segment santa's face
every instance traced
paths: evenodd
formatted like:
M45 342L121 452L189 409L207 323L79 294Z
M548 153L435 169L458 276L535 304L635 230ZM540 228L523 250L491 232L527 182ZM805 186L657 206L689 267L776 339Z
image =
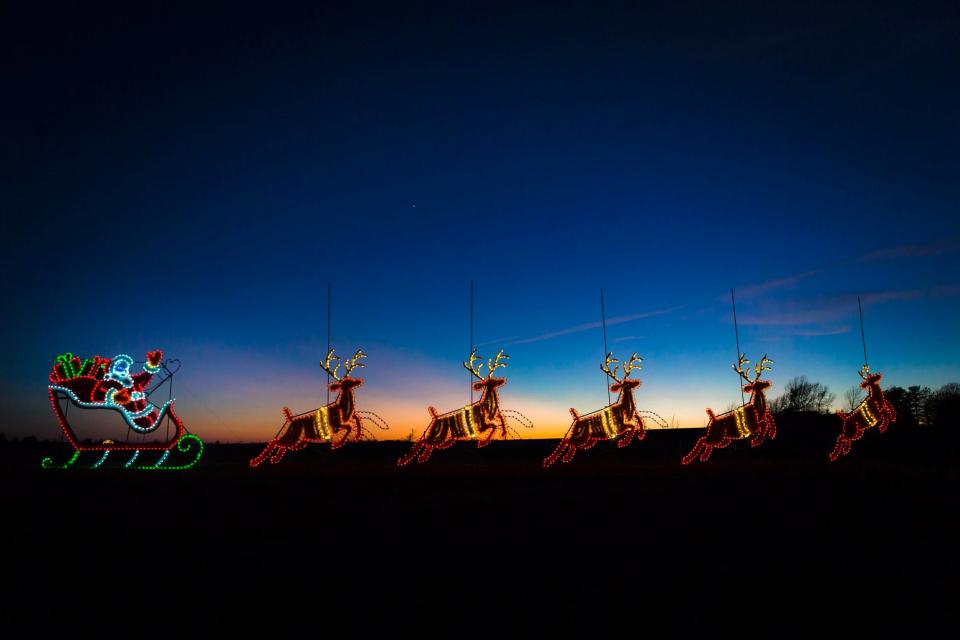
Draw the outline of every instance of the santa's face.
M130 366L133 362L132 357L122 354L115 357L112 361L110 366L110 370L105 377L106 380L114 380L126 388L133 387L133 380L129 373Z

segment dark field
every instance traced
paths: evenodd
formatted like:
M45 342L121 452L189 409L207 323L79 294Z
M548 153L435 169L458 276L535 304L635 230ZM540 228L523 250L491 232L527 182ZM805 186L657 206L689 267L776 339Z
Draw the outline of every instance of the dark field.
M177 634L198 624L218 629L278 625L281 630L304 625L318 636L350 624L359 632L412 627L445 635L546 629L642 633L654 624L683 632L700 625L747 626L783 632L797 626L958 626L958 544L956 443L945 431L895 425L888 434L867 433L850 458L832 465L825 460L835 432L831 421L782 422L779 440L754 450L737 446L718 452L709 464L682 468L678 460L702 431L651 432L646 440L620 452L607 442L547 471L539 466L556 441L498 442L481 451L464 444L437 454L427 465L398 469L392 463L410 445L392 442L351 445L333 453L319 446L289 456L278 467L246 468L258 446L209 444L200 468L186 472L157 473L114 470L42 471L39 458L57 451L55 444L6 444L3 449L5 498L3 618L21 633L51 628L138 630Z

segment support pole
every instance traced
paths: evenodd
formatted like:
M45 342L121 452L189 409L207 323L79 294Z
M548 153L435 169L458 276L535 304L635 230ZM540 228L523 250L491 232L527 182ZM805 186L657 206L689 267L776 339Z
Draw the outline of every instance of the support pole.
M605 316L605 305L603 288L601 287L600 291L601 309L601 316L603 332L603 344L604 350L603 355L605 360L608 353L607 338ZM612 403L608 381L606 377L604 377L604 384L608 398L608 405Z
M731 287L731 299L733 311L733 317L734 323L737 354L737 361L739 362L742 353L740 349L738 329L736 310L735 304L734 289ZM746 403L742 383L738 382L738 386L740 390L742 405Z

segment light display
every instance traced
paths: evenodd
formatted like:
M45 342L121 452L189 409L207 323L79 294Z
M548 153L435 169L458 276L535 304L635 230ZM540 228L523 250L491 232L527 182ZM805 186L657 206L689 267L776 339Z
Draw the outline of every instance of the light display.
M104 468L113 452L128 454L121 468L151 470L181 470L191 468L199 462L203 452L203 443L197 436L188 433L181 419L176 415L172 398L159 407L150 402L147 387L156 374L164 367L162 350L148 352L140 373L132 374L130 368L136 363L130 355L120 354L111 359L96 357L83 359L68 353L57 357L49 378L48 393L50 402L64 436L74 449L74 454L65 463L57 464L50 458L44 458L41 463L44 468L72 469L83 453L96 452L101 455L88 466L92 469ZM172 421L175 427L174 435L165 442L151 443L133 443L105 440L98 444L90 444L79 440L69 422L64 407L70 404L85 410L110 410L116 412L130 429L143 435L156 431L165 417ZM161 454L153 463L138 463L141 451ZM173 451L184 456L173 464L167 464ZM173 371L166 369L168 379Z
M634 352L628 362L623 363L623 378L617 377L617 371L621 364L615 364L611 371L610 364L619 362L610 351L600 369L615 382L610 387L610 391L620 394L616 402L592 413L581 415L574 409L569 409L573 419L573 423L554 451L543 462L543 467L549 467L559 459L564 463L571 461L577 450L588 450L601 440L616 440L618 448L627 447L636 435L637 442L645 437L644 423L637 410L632 392L643 383L639 380L629 378L631 372L641 368L642 359Z
M404 466L415 460L422 463L427 461L434 451L449 448L455 441L476 441L479 447L484 447L499 433L503 439L508 439L510 431L504 416L521 417L528 422L523 425L532 428L532 424L518 412L501 411L497 388L506 383L506 378L494 377L495 370L507 367L507 356L501 348L496 357L487 360L488 374L484 377L481 372L484 365L483 358L478 356L475 348L463 365L476 379L472 388L476 391L482 391L481 397L477 401L459 409L440 415L433 406L427 407L432 420L409 452L398 460L398 466Z
M765 392L771 385L769 381L760 379L764 370L772 370L767 364L773 362L764 354L760 362L754 367L755 377L751 380L749 376L749 366L746 372L742 366L750 363L742 353L733 368L746 382L742 390L751 394L750 401L734 410L716 416L710 408L706 409L709 419L706 429L706 433L697 440L692 449L681 461L686 465L698 458L702 463L709 459L713 450L725 448L735 441L749 439L752 447L760 446L764 441L774 439L777 433L775 421L772 414L768 411Z
M879 385L882 374L878 373L871 373L868 365L864 364L859 373L863 381L860 385L869 395L849 414L838 409L837 414L842 422L841 430L833 449L828 456L831 463L851 451L852 443L860 439L866 431L876 427L881 434L886 431L890 424L896 422L896 412L894 407L885 397Z
M389 427L381 418L372 412L355 410L354 390L363 384L363 379L351 377L352 370L366 366L361 360L367 356L358 348L353 357L344 362L344 377L338 375L342 360L334 354L335 349L330 349L325 360L321 361L320 367L336 380L328 386L330 390L338 393L336 399L331 403L304 413L293 414L288 407L283 407L284 422L274 439L268 443L262 452L249 461L249 466L255 468L266 460L274 464L280 462L288 451L296 451L304 448L311 443L331 443L331 449L336 449L344 445L353 432L355 441L363 439L365 433L372 435L363 425L362 420L369 420L385 431ZM337 364L331 369L334 360Z

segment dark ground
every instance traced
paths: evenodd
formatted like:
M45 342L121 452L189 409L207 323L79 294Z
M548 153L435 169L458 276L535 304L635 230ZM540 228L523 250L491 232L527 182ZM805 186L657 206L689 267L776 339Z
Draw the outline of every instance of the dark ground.
M166 473L102 470L43 471L38 462L59 445L8 443L2 448L5 497L3 608L6 627L33 636L41 630L113 628L179 634L198 625L214 629L305 626L318 636L350 624L358 633L411 627L448 636L484 632L632 630L638 634L657 624L685 634L695 626L755 627L777 631L813 626L827 632L829 624L886 629L896 625L958 627L958 547L956 443L941 430L895 425L888 434L868 433L849 459L832 465L825 461L835 429L832 422L782 421L779 439L761 448L730 447L705 465L681 467L679 457L702 431L651 432L647 439L620 452L608 444L579 454L571 464L543 471L539 465L556 441L497 442L481 452L465 444L437 454L427 465L398 469L392 463L409 445L391 442L352 445L333 453L320 446L292 454L277 467L246 468L258 446L210 444L197 470Z

